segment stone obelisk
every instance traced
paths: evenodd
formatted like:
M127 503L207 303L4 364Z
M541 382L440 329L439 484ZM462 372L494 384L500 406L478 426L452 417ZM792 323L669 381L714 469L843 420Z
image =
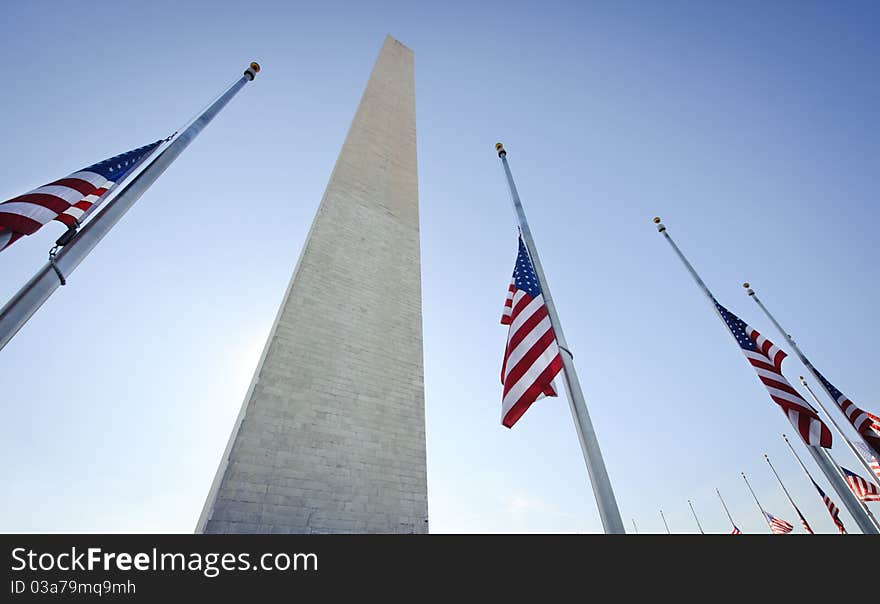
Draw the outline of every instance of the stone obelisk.
M421 307L420 259L413 52L389 35L383 45L338 158L202 512L196 531L208 533L424 533L428 531Z

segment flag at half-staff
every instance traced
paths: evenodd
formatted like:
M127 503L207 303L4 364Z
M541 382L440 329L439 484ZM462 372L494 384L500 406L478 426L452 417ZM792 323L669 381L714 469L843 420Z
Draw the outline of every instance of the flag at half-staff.
M876 501L880 501L880 492L876 485L860 476L854 472L841 466L841 470L847 483L854 494L863 502Z
M813 485L817 491L832 519L836 527L841 534L846 534L846 530L842 522L839 517L839 509L830 497L829 498L816 482L811 479Z
M854 404L838 390L820 373L803 352L788 331L786 331L758 297L747 281L743 286L748 294L787 341L801 361L820 383L828 396L834 401L840 410L857 431L862 441L876 452L880 454L880 425L876 416L862 410ZM868 468L867 459L854 447L853 443L840 427L834 417L820 400L815 395L802 376L801 382L810 394L818 406L828 417L831 423L845 444L866 468Z
M832 444L832 436L830 431L809 403L797 393L781 372L782 363L787 355L773 343L713 299L716 310L741 348L743 353L768 391L772 400L780 407L806 444L830 448Z
M518 257L502 321L509 326L502 373L503 395L502 423L509 428L534 401L541 397L556 394L551 379L559 373L567 393L570 409L604 530L610 534L625 534L625 530L595 432L560 322L521 201L514 182L504 146L498 142L495 147L505 173L520 233Z
M768 456L765 454L764 456L778 482L799 518L806 532L810 534L814 534L814 532L793 499L781 480L781 478L778 474L770 461Z
M816 369L815 373L823 387L835 401L840 409L867 445L873 451L873 455L880 455L880 417L858 407L844 395L821 374Z
M880 480L880 461L871 451L867 446L861 443L853 443L854 447L858 450L862 457L867 460L869 468L876 477Z
M123 180L164 141L155 142L113 157L90 166L19 196L0 203L0 252L23 236L32 234L53 220L63 223L69 228L78 228L85 215L98 206L110 193Z
M733 519L719 491L716 487L716 492L725 512L729 519L731 523L732 527L731 535L737 535L742 534L742 531L738 528Z
M728 329L771 396L798 432L813 457L865 534L880 534L880 530L850 491L826 450L832 446L831 432L812 407L794 389L782 375L781 368L785 353L738 317L719 304L712 293L674 241L659 217L655 217L653 222L711 304L715 312Z
M49 260L0 310L0 350L6 345L30 318L61 285L65 285L67 277L88 255L144 193L228 103L261 69L255 61L245 69L242 75L208 106L175 134L169 144L160 149L142 148L109 160L104 167L99 163L71 176L36 190L26 199L11 200L1 211L4 221L3 247L55 218L74 227L101 201L106 200L101 209L81 229L71 228L57 240L49 255ZM121 187L110 199L107 194L113 185ZM145 164L136 176L132 172L142 160ZM128 178L120 185L119 174L127 171ZM100 189L109 189L99 194Z
M767 512L764 512L769 527L772 533L777 534L789 534L794 529L792 524Z
M510 429L533 403L544 396L558 396L552 381L563 368L561 356L536 274L524 244L520 236L517 259L500 323L509 325L508 337L504 355L501 377L503 388L502 411L502 424Z
M812 477L810 473L788 440L784 433L782 436L791 452L806 475L815 488L829 513L836 527L841 534L848 534L839 516L839 509L830 497L826 495L824 491L819 486Z
M793 530L793 525L784 520L769 513L764 509L747 479L745 474L741 473L745 483L753 498L761 514L768 526L771 532L775 534L787 534Z

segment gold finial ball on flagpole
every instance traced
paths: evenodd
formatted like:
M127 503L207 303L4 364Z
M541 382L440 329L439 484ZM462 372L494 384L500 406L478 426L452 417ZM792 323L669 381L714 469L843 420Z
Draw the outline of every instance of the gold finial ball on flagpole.
M654 224L658 224L661 222L661 218L656 216L653 218L653 222Z
M259 73L261 69L260 65L255 61L250 63L249 67L244 71L244 75L247 75L252 82L258 72Z
M506 151L502 143L498 142L497 144L496 142L495 148L500 158L502 155L506 155Z
M750 288L750 283L748 282L744 282L743 285L743 287L747 289Z

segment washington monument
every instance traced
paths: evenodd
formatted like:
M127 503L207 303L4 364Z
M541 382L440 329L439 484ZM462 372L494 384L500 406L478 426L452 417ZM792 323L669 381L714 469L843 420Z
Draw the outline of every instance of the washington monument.
M428 532L422 338L417 165L413 52L388 35L382 47L341 150L223 456L195 531L207 533L422 533Z

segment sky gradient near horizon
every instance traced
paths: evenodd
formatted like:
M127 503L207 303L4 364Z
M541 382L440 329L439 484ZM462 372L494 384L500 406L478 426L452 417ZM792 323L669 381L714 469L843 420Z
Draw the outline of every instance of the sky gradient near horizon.
M880 413L876 310L880 284L877 253L880 79L880 6L869 2L701 2L383 3L173 2L146 3L21 3L6 7L0 42L9 67L0 106L0 198L7 199L97 161L169 135L257 59L264 69L180 157L0 354L1 531L192 532L268 332L383 38L389 32L415 52L421 227L429 514L431 532L600 532L601 527L565 397L538 401L511 431L500 426L500 363L507 330L498 321L517 250L514 218L494 143L503 140L567 336L627 529L662 533L661 507L673 532L698 532L686 501L691 498L707 533L731 531L714 489L719 489L744 533L767 532L739 473L745 471L767 510L798 524L762 455L767 452L816 532L834 532L832 521L779 436L793 431L651 221L658 214L721 303L787 350L780 337L740 286L747 279L820 370L858 405ZM0 299L5 301L45 262L47 250L63 228L52 224L0 254ZM793 384L805 370L793 356L782 368ZM862 471L838 442L832 451L843 465ZM795 442L823 489L832 490Z

